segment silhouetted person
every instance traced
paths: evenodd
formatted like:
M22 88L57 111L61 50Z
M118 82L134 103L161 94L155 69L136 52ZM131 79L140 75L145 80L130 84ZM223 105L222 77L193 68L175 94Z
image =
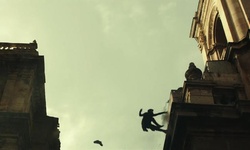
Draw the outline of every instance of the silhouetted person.
M148 130L146 129L151 129L153 131L161 131L165 133L167 133L165 132L167 131L160 128L164 126L158 124L154 118L154 116L160 115L168 112L162 112L155 114L153 113L153 109L150 109L146 112L142 114L142 109L140 109L139 114L139 116L143 117L142 120L141 124L142 126L143 131L147 132ZM154 124L151 123L153 122Z

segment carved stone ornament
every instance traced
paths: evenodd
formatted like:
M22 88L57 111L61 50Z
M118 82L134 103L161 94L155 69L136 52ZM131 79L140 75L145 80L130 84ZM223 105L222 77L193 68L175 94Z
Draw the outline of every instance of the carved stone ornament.
M202 30L200 30L199 35L199 43L203 45L205 44L206 40L206 38Z
M192 61L189 65L189 67L187 71L185 73L185 78L188 80L201 80L202 76L202 72L199 68L198 69Z
M199 33L198 40L198 44L199 42L198 46L200 50L201 51L202 51L202 47L206 44L206 36L204 34L203 30L200 30Z

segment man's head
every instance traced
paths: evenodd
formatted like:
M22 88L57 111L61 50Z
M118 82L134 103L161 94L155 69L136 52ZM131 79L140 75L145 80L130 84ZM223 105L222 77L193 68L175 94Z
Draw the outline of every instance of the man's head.
M153 109L148 109L148 113L153 113Z

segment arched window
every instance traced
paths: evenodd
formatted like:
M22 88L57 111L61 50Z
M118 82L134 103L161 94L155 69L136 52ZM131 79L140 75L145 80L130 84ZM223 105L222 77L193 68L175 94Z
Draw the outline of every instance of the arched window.
M219 60L224 60L225 55L226 53L227 41L223 26L219 14L217 14L214 25L214 41L215 45L214 46L214 50L215 50Z

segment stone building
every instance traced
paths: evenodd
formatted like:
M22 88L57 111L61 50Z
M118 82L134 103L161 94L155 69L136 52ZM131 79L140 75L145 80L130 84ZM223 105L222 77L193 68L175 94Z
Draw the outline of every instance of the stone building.
M25 44L19 43L0 43L0 115L0 150L59 150L60 146L58 124L58 118L47 116L46 110L45 91L44 85L45 81L44 66L44 57L38 54L36 40L32 43Z
M163 150L250 150L250 36L249 32L250 26L250 0L199 0L198 7L192 22L190 36L195 39L198 43L200 51L203 57L205 67L203 72L199 69L195 67L194 63L190 63L189 67L185 74L186 80L181 88L176 90L172 90L170 94L168 125L168 130Z

